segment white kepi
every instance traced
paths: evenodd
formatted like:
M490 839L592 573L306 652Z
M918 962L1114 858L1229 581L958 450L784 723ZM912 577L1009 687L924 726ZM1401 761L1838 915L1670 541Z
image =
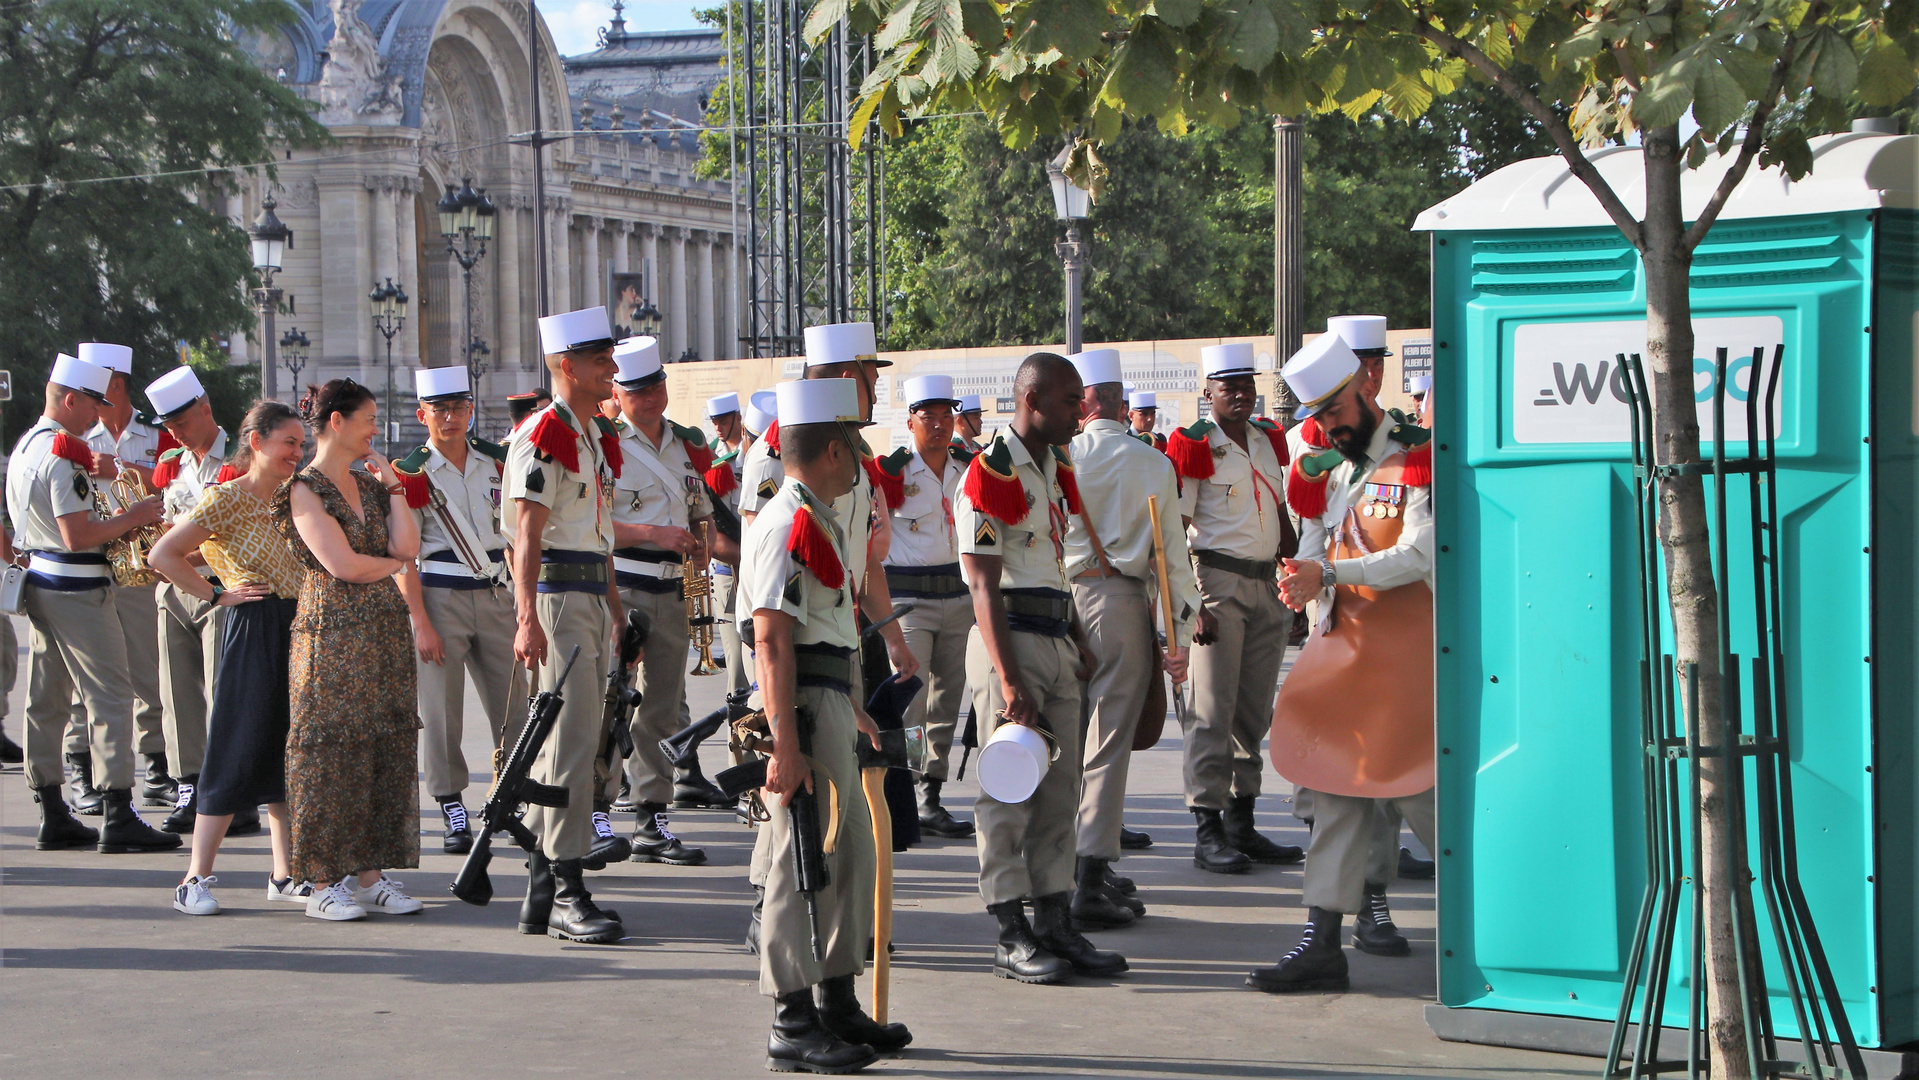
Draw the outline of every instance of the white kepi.
M1417 395L1430 392L1433 382L1432 375L1414 375L1408 380L1410 393Z
M1078 371L1084 386L1092 386L1107 383L1119 383L1123 381L1118 349L1098 348L1071 354L1068 358Z
M449 366L424 368L415 370L416 398L423 403L427 403L472 397L468 370L462 364Z
M1046 735L1034 727L1004 721L997 727L979 752L977 775L982 790L1000 803L1019 804L1030 798L1046 774L1057 752Z
M110 368L60 352L54 363L49 381L64 387L84 394L101 404L109 404L106 394L113 372Z
M1202 347L1201 359L1205 379L1221 379L1255 374L1255 353L1251 343L1237 342Z
M821 423L849 423L861 426L859 382L849 378L798 380L779 383L776 389L779 424L784 428Z
M804 332L806 367L811 367L850 362L871 362L883 367L891 366L891 362L878 359L874 325L869 322L851 322L805 327Z
M1156 391L1133 391L1129 396L1129 408L1133 410L1156 409Z
M123 345L97 342L86 342L78 345L77 350L78 359L109 369L110 371L131 374L133 354L132 348Z
M1356 354L1391 355L1387 350L1387 318L1382 315L1345 315L1328 318L1327 333L1339 335Z
M961 396L958 411L962 413L983 411L979 394L970 394Z
M757 437L762 436L777 419L777 396L774 391L762 390L751 393L749 397L743 419L745 427Z
M946 404L957 409L962 402L953 395L954 381L951 376L943 375L915 376L905 381L903 391L908 409L915 409L924 404Z
M617 367L615 382L628 391L644 390L665 380L657 338L644 336L625 339L613 348Z
M710 419L741 412L740 400L737 392L728 392L723 394L713 396L708 398L706 404L706 416Z
M166 373L147 387L146 393L155 415L161 421L172 419L205 396L205 391L197 376L190 367L183 366Z
M546 316L539 319L539 329L543 354L549 355L579 350L601 348L614 344L609 318L605 306L596 306L565 313Z
M1282 376L1301 403L1295 414L1296 419L1306 419L1349 384L1359 371L1359 358L1339 334L1329 332L1316 337L1295 353L1282 370Z

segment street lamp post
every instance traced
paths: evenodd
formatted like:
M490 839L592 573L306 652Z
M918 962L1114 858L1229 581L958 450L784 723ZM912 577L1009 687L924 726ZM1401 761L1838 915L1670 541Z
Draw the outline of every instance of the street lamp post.
M484 365L475 365L474 346L481 341L474 336L472 271L485 255L492 236L495 208L482 189L475 191L468 176L459 189L448 183L445 194L436 204L442 235L447 242L447 250L462 267L465 307L463 358L476 399L480 398L478 380L484 373Z
M285 247L292 239L292 232L274 213L277 203L270 191L264 198L262 210L250 231L254 267L261 275L261 286L253 291L253 298L260 311L262 322L261 394L263 398L275 398L277 360L275 356L274 320L283 291L273 284L274 275L281 269Z
M386 352L386 416L385 449L390 453L398 435L398 425L394 418L394 384L392 360L392 340L404 328L407 297L402 288L394 284L391 278L386 278L383 285L378 282L368 295L374 328L385 338Z
M1062 170L1068 151L1064 150L1047 165L1057 220L1066 225L1066 239L1055 247L1063 263L1065 278L1065 331L1067 352L1074 353L1081 351L1083 339L1081 292L1084 249L1079 233L1079 222L1087 217L1089 210L1088 192L1074 184Z
M650 299L643 299L641 307L633 313L635 323L633 330L636 336L659 337L663 321L662 314Z
M306 363L311 342L308 336L294 326L288 330L279 340L280 355L284 360L291 376L293 388L297 396L299 385L299 376Z

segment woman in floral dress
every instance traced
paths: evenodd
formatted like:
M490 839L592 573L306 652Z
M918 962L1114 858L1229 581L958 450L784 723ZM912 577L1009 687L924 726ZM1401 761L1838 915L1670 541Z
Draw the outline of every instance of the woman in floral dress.
M319 445L314 461L279 489L273 503L275 521L305 569L289 652L291 719L286 756L288 799L291 815L291 872L316 886L306 914L335 922L365 917L369 910L397 914L418 914L422 906L382 871L419 865L416 672L408 609L393 577L418 552L418 528L392 466L370 448L378 427L375 395L350 379L337 379L312 392L301 410ZM363 459L372 465L373 474L352 467Z

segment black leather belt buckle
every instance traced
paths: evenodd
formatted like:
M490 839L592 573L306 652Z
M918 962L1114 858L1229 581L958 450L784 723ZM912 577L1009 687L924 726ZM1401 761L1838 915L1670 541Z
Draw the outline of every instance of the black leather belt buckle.
M551 562L543 563L540 568L539 581L551 584L576 583L606 584L606 566L603 561L595 563L567 563Z

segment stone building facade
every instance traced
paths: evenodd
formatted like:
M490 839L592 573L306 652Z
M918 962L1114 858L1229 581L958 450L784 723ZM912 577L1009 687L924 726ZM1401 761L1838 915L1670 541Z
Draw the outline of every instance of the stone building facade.
M405 328L390 343L397 420L411 421L411 369L464 362L465 288L460 267L447 252L434 207L447 186L469 177L498 207L493 241L472 274L472 338L486 342L482 428L495 427L505 395L539 384L535 215L546 221L550 311L607 303L609 273L637 273L661 314L668 356L713 359L738 356L740 261L733 193L727 182L697 177L699 112L719 75L717 33L704 51L682 34L629 34L616 16L588 74L570 72L541 23L537 35L541 129L570 135L544 149L545 203L534 205L533 152L511 138L535 128L529 72L528 8L521 0L286 0L288 17L276 32L251 36L245 44L264 66L317 104L335 143L287 153L271 183L279 216L295 233L276 282L285 292L277 328L297 327L312 341L300 384L346 375L382 391L388 384L387 341L376 331L366 294L390 278L411 297ZM244 226L256 217L269 182L259 175L243 183L226 212ZM259 363L258 344L234 335L235 362ZM631 66L650 80L621 73L620 52L630 53ZM277 373L283 396L292 376L283 362Z

